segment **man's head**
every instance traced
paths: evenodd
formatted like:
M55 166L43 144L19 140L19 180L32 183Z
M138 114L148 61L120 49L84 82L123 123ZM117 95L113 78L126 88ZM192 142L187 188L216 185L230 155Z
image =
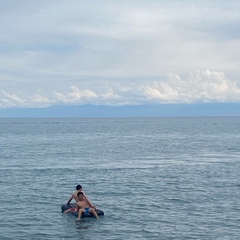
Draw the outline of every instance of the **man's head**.
M83 198L83 193L82 192L78 192L78 194L77 195L80 200L84 199Z
M81 190L82 188L82 186L81 185L77 185L76 188L76 190Z

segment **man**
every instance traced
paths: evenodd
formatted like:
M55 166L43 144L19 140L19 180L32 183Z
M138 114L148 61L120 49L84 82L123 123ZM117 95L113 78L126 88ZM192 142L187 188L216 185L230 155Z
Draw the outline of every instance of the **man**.
M77 203L78 199L78 195L77 197L78 192L82 192L85 199L90 202L90 201L86 195L85 194L83 190L81 185L77 185L76 187L76 191L72 194L68 201L68 204L70 204L70 202L74 199Z
M70 203L73 199L77 202L78 202L78 198L77 194L80 192L84 193L83 194L83 196L90 205L92 205L90 200L89 199L85 194L83 191L82 187L81 185L77 185L76 187L76 191L72 194L67 203L69 206L70 204ZM66 210L65 209L64 213L75 212L78 210L74 207L71 208ZM93 206L94 208L96 207L94 206Z
M82 192L78 192L77 194L78 198L77 205L78 216L77 221L81 219L83 213L89 213L89 212L93 214L97 219L99 218L95 210L95 207L89 202L84 198L84 194Z

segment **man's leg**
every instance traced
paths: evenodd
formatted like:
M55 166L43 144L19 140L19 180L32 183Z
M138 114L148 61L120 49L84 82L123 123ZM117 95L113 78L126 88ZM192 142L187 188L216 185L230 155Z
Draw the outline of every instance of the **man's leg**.
M76 211L75 208L72 208L65 210L64 213L75 212Z
M99 218L94 208L91 208L90 211L97 219Z
M78 217L77 220L80 220L82 216L82 213L86 211L83 209L79 209L78 213Z

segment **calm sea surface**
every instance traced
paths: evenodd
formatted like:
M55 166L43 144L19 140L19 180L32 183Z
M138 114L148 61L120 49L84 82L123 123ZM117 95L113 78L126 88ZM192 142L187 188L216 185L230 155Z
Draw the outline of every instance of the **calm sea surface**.
M103 239L131 239L135 240L154 239L240 239L240 118L122 118L117 119L0 119L0 239L80 239L84 240ZM77 184L81 184L88 196L96 206L105 212L105 216L101 216L99 220L87 219L77 222L75 216L61 214L61 204L66 203Z

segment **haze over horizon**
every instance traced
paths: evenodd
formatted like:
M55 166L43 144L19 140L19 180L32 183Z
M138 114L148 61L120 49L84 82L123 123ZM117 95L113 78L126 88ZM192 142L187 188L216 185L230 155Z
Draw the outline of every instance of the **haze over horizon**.
M240 102L240 69L238 65L240 61L240 18L239 14L240 2L236 0L223 1L163 0L134 0L130 1L104 0L79 1L75 0L66 1L62 0L36 0L8 1L0 0L0 99L0 108L38 108L59 105L82 105L86 104L115 106L130 105L178 103L215 103Z

